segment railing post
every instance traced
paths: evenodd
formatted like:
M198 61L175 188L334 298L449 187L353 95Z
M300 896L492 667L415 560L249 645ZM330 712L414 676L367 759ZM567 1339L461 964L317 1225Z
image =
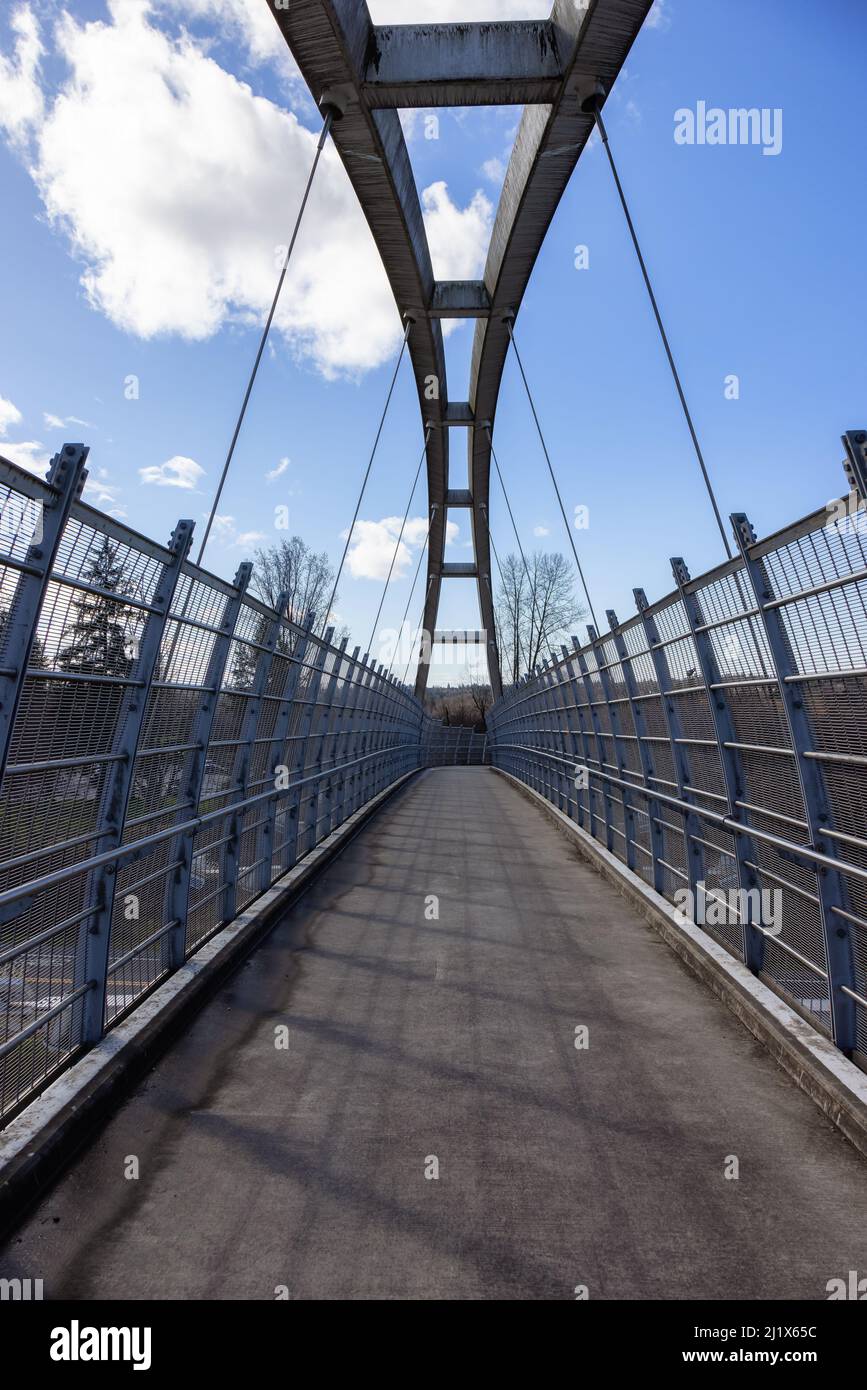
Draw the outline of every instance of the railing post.
M625 857L627 868L635 870L635 854L636 812L631 794L627 789L629 771L623 753L625 734L621 722L619 699L613 695L603 642L593 625L587 625L587 633L596 658L597 668L609 717L614 754L619 775L624 785L620 788L624 815Z
M253 566L248 562L242 562L234 579L232 594L227 597L219 632L215 637L199 706L189 740L193 748L187 759L182 800L191 804L192 818L198 814L212 728L225 678L226 667L243 599L250 581ZM166 902L166 922L173 924L165 939L164 961L169 972L179 968L185 960L190 888L196 831L192 827L171 841L170 862L179 861L168 879ZM182 822L188 815L186 809L178 814ZM197 582L191 574L190 584Z
M289 773L290 788L293 782L303 779L306 771L307 753L312 723L315 718L323 670L334 629L328 627L321 641L316 642L316 651L306 690L306 698L301 702L302 712L298 732L295 737L296 751ZM289 868L294 867L298 860L301 841L301 822L302 806L307 792L303 786L291 791L288 816L294 823L291 834L292 848Z
M102 792L93 854L102 854L116 848L122 841L139 742L168 617L180 574L191 544L194 524L192 520L179 520L169 542L170 560L165 564L151 600L154 611L149 613L139 638L137 659L122 697L115 724L118 758L109 765ZM87 892L94 913L81 926L75 986L91 981L95 984L84 997L82 1013L82 1042L88 1045L98 1041L104 1033L111 931L117 873L115 863L93 872Z
M9 612L4 625L5 647L2 656L3 668L0 672L0 781L4 775L15 717L26 681L27 669L39 617L65 526L73 505L81 493L87 474L85 465L89 450L81 444L66 444L52 460L46 481L49 495L41 504L41 535L37 533L29 546L17 580Z
M250 693L241 697L246 701L233 772L233 788L232 801L241 803L246 797L249 789L250 769L261 719L282 624L291 596L287 590L279 594L273 616L266 620ZM226 833L228 837L222 855L224 891L221 914L221 919L230 923L237 914L237 891L242 833L242 822L246 813L235 812L229 820ZM257 873L255 894L259 892Z
M600 773L604 772L605 753L590 673L577 636L573 635L572 640L576 649L575 653L584 686L590 720L597 751L597 763ZM600 785L603 801L606 849L613 854L613 820L609 784L600 778Z
M704 619L696 594L690 587L690 575L683 558L675 557L670 561L695 647L701 679L705 689L714 729L723 777L728 817L737 822L745 824L738 802L746 799L746 779L742 761L735 745L738 741L733 720L710 635L704 628ZM744 963L756 974L764 967L765 937L755 918L754 895L749 891L757 886L756 874L746 861L757 863L753 840L741 834L733 833L733 843L739 887L744 890L745 920L740 923Z
M369 656L366 652L361 658L358 669L359 685L358 699L355 714L355 758L360 759L367 750L368 731L369 727L368 716L370 701L370 690L373 678L373 669L368 664ZM360 763L353 773L350 807L350 814L354 814L365 801L364 793L366 784L366 763Z
M648 611L649 605L644 589L634 589L634 595L637 608L642 620L646 643L659 693L659 698L670 746L678 797L681 801L689 801L692 796L691 768L684 740L683 726L672 689L670 669L655 619ZM693 902L697 902L698 884L703 881L704 867L704 850L702 842L702 825L696 812L690 810L683 815L684 861Z
M388 736L386 725L386 701L384 695L384 681L385 669L380 663L376 669L373 706L374 724L371 751L379 754L384 750ZM370 797L375 797L380 789L383 762L378 756L371 759L371 774Z
M324 707L321 713L321 723L316 735L318 742L314 758L315 766L322 776L315 782L312 795L314 815L313 820L313 836L311 850L318 842L318 827L320 820L326 817L319 814L319 803L324 784L326 798L330 799L333 794L330 774L322 766L327 760L327 744L332 731L332 719L336 722L339 717L339 710L335 707L334 700L335 691L345 655L347 641L345 637L337 651L335 663L326 685L323 700ZM331 806L327 811L328 823L326 834L330 831L331 817Z
M772 658L780 697L785 713L792 747L795 755L811 847L833 859L837 858L835 841L826 832L834 829L832 809L821 765L814 757L815 744L803 688L793 650L783 622L782 609L774 605L775 597L763 565L751 552L757 538L745 513L734 513L731 520L755 602L759 622ZM827 958L832 1030L837 1047L849 1054L857 1047L857 1018L854 994L857 984L851 927L846 915L848 899L843 877L837 868L820 867L816 874L821 920Z
M344 678L345 687L338 711L338 726L334 746L333 762L337 765L350 763L354 757L355 673L360 648L356 645L351 656L345 659L348 663ZM329 830L334 830L342 824L345 818L344 810L347 797L347 782L351 773L339 772L336 783L338 795L332 802L331 820Z
M288 766L288 752L287 745L297 688L304 668L304 661L311 634L316 622L315 614L311 612L306 616L303 629L299 630L294 648L287 656L288 668L286 681L270 741L271 752L268 760L271 765L272 784L279 766ZM267 811L262 830L264 858L257 877L259 892L265 892L271 885L274 860L274 840L279 808L279 797L275 795L267 803Z
M653 793L654 767L649 745L649 736L641 694L638 689L622 630L616 614L613 610L607 610L606 614L616 655L622 671L627 700L630 708L644 784L647 791ZM645 802L648 814L653 886L658 893L663 894L663 877L664 835L660 824L661 810L659 803L650 797Z
M575 776L577 781L577 770L579 765L584 767L586 774L586 782L584 790L586 796L587 830L592 836L592 795L590 786L588 757L589 753L588 739L579 698L578 684L574 673L572 655L564 643L561 648L569 690L572 697L575 719L570 723L564 700L564 712L566 723L572 742L572 749L576 762ZM576 786L576 804L578 825L585 829L585 809L582 802L580 789Z
M364 723L366 711L369 670L366 664L367 657L359 655L354 662L354 678L356 682L351 715L351 740L352 752L351 756L353 763L361 756L364 734ZM344 820L353 815L360 805L360 794L362 769L360 765L350 769L348 790L344 797Z
M555 718L554 711L554 687L556 679L556 671L552 660L546 660L542 669L540 690L541 702L542 724L540 730L542 737L542 748L545 753L551 751L551 742L552 726ZM563 809L562 782L564 775L560 767L550 758L546 757L544 763L547 773L547 797L559 810Z

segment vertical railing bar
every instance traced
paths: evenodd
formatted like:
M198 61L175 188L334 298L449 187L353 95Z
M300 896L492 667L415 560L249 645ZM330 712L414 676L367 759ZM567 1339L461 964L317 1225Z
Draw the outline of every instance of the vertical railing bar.
M87 476L85 465L90 450L82 444L65 444L53 458L46 478L50 491L48 497L32 505L38 508L41 523L28 548L25 558L26 569L18 574L13 598L4 624L5 644L0 675L0 782L6 768L12 734L25 685L29 660L36 634L38 622L65 528L72 506L80 495Z
M226 678L226 668L244 596L250 581L253 565L244 561L239 567L233 583L233 592L226 600L219 634L215 637L200 703L189 738L195 749L188 757L182 784L184 800L192 804L194 815L198 810L203 787L210 739L219 702ZM176 924L164 939L164 958L169 971L179 968L185 960L191 877L196 835L195 831L187 831L171 842L169 862L178 862L167 883L165 921ZM179 820L187 819L187 812L179 812Z
M282 626L283 618L287 611L291 596L288 590L278 594L276 607L271 617L265 620L265 630L258 639L261 649L258 653L251 692L245 696L246 703L232 777L234 789L231 801L242 801L248 793L252 753L258 733L275 654ZM240 867L243 816L236 812L229 818L227 828L227 841L222 853L224 892L221 917L225 921L233 921L237 911L237 886Z
M126 687L115 718L117 759L107 766L98 815L98 834L91 851L97 855L114 849L122 842L140 739L173 598L192 540L194 521L179 520L169 542L170 561L164 565L151 601L153 611L148 614L139 641L135 671L137 685ZM94 987L85 995L82 1011L82 1040L87 1046L101 1039L105 1030L108 969L117 872L114 863L92 873L86 892L95 912L81 924L75 979L76 987L94 980Z
M622 671L627 698L631 714L643 780L646 790L652 793L653 789L654 768L647 737L648 732L643 701L636 699L637 685L629 654L616 613L612 610L607 610L606 614L616 655ZM659 822L661 811L658 801L649 798L646 804L648 813L653 885L656 892L663 894L663 871L661 861L664 856L664 832Z
M575 654L584 686L589 716L597 751L597 760L600 772L604 769L605 755L597 709L595 704L591 677L578 637L573 635L571 639L575 648ZM613 854L613 817L608 782L603 782L602 791L604 814L606 848ZM593 821L591 816L591 831Z
M740 753L733 745L738 742L735 726L726 692L720 685L721 678L711 634L700 629L705 620L697 595L686 587L691 580L684 559L675 556L671 564L695 647L701 677L713 723L729 816L736 821L746 823L738 803L750 799L747 793L748 782ZM739 886L744 892L745 911L740 924L743 958L749 969L757 974L763 969L766 939L756 919L754 896L750 890L758 886L755 872L748 867L748 862L760 863L752 839L743 835L733 835Z
M634 589L634 594L637 608L641 618L647 647L659 693L660 702L670 747L678 795L681 800L688 801L693 798L691 766L686 746L683 742L684 730L676 702L670 693L672 689L672 677L655 618L647 612L649 605L644 589ZM686 812L683 817L684 861L693 902L697 902L698 884L704 880L704 850L700 840L703 835L702 827L696 812Z
M775 597L764 567L750 552L757 538L745 513L734 513L731 519L755 604L759 611L758 621L766 639L796 761L811 847L836 859L836 842L825 833L834 828L832 808L821 764L804 755L816 747L805 696L780 609L766 607ZM837 1046L848 1055L857 1047L857 1006L846 990L857 990L854 945L850 923L833 909L849 910L848 894L840 871L822 868L816 876L828 971L832 1032Z
M634 872L635 866L635 842L637 830L636 811L632 797L626 788L628 770L625 757L623 731L621 726L620 707L612 697L610 676L603 640L599 636L594 626L587 625L588 637L596 657L597 668L608 713L614 754L620 776L624 783L621 792L624 819L625 847L624 851L627 867Z
M304 776L307 764L307 756L311 730L315 716L323 671L333 633L333 627L329 627L321 640L316 641L317 650L309 676L298 734L295 744L296 751L290 774L290 782ZM291 835L292 851L288 867L292 869L298 861L301 844L301 824L302 806L307 793L305 788L300 787L291 794L288 815L294 823Z
M276 783L277 769L288 765L287 741L296 707L295 703L298 686L304 673L306 653L316 621L316 613L310 612L306 615L303 628L298 634L294 648L287 656L288 667L286 681L271 739L271 774ZM263 861L258 874L258 887L262 893L270 887L274 871L273 863L275 831L278 815L284 803L276 798L269 802L267 812L262 829L263 843ZM265 847L269 847L269 854L264 854Z
M566 714L566 725L570 732L576 764L576 782L579 762L585 769L586 773L584 792L586 796L586 827L585 823L585 811L581 796L581 789L576 786L577 819L580 826L592 834L592 794L590 782L588 735L585 726L579 696L578 684L574 669L574 656L564 643L561 647L567 676L568 686L575 709L575 719L571 726Z

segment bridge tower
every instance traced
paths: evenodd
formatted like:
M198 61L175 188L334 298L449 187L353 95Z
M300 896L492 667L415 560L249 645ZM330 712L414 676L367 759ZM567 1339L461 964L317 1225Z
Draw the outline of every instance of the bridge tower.
M508 323L518 312L544 236L595 122L583 99L588 82L610 91L653 0L555 0L548 20L374 26L363 0L266 0L307 83L319 106L342 112L331 132L379 249L400 312L412 320L408 342L423 421L431 426L427 454L430 526L422 630L432 639L421 644L414 691L421 698L427 686L443 578L466 578L476 582L493 696L500 697L502 684L494 621L492 559L488 523L491 445L501 380L510 340ZM420 204L398 110L520 104L524 109L496 215L483 280L476 282L436 281ZM476 320L467 396L450 397L441 320L461 317ZM446 525L450 508L469 513L473 562L458 565L445 562ZM449 488L449 453L453 435L464 436L468 461L467 488Z

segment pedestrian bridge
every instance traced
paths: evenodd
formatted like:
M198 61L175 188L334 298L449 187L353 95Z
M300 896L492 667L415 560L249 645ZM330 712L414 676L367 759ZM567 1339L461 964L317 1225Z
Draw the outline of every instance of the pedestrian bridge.
M573 1298L581 1286L594 1298L819 1298L830 1274L864 1267L863 1160L742 1027L513 783L488 768L429 770L405 783L210 1003L24 1226L0 1263L6 1278L38 1269L51 1296L94 1299L453 1298ZM727 1156L740 1158L739 1181L724 1179ZM131 1155L138 1161L138 1181L122 1180Z
M723 525L643 259L641 265L726 553L698 577L676 556L667 595L635 591L635 613L595 620L513 685L502 685L490 576L489 477L500 378L526 284L551 216L595 123L609 148L600 108L648 9L650 0L557 1L548 24L374 28L356 0L301 0L274 13L315 98L355 185L393 285L422 406L430 513L422 631L436 633L447 507L470 511L477 588L494 699L482 732L444 728L425 713L429 650L410 684L367 652L334 641L328 618L255 598L246 562L230 582L190 558L193 522L182 519L162 545L82 501L88 448L65 444L44 480L0 460L0 1206L19 1232L0 1259L4 1278L43 1277L53 1296L123 1297L824 1297L825 1280L866 1267L863 1152L867 1152L867 743L863 732L867 665L867 432L844 433L843 498L760 538L742 512ZM435 282L396 107L428 104L527 101L482 283ZM458 314L477 319L469 399L448 399L440 320ZM468 489L448 489L448 447L454 429L467 433ZM552 482L561 495L523 363L518 359ZM242 426L269 320L234 435Z

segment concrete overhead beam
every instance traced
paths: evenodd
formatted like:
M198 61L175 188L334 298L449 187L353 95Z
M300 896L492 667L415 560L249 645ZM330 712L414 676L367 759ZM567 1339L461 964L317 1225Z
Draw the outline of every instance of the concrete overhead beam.
M491 311L491 300L484 282L480 281L439 281L434 284L432 299L428 311L429 316L433 318L489 318Z
M458 630L454 631L443 630L434 633L434 645L487 645L487 632L481 631Z
M449 508L471 508L473 504L472 494L468 489L463 490L449 489L446 494L446 506Z
M374 26L362 90L369 108L407 108L551 103L556 98L562 75L554 28L550 21L531 21Z
M441 578L478 578L478 567L473 563L442 563L440 571Z
M444 424L450 428L467 427L474 425L474 414L468 402L448 402L444 419Z

